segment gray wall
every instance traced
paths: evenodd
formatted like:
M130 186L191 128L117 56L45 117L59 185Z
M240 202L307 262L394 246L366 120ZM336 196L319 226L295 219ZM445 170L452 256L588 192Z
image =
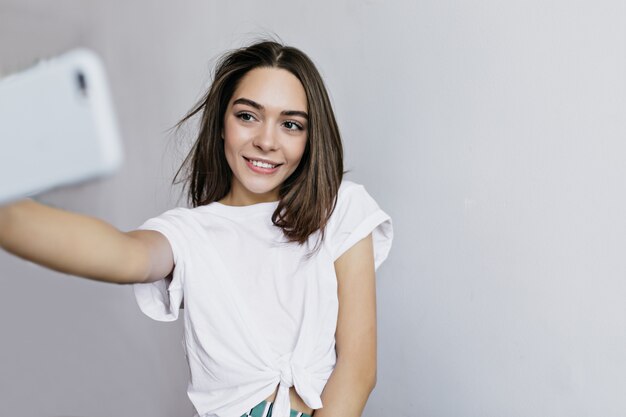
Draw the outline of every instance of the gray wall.
M83 44L101 53L108 70L125 142L126 164L117 176L95 183L49 192L42 199L50 204L101 218L126 231L178 203L178 190L168 184L186 147L165 132L197 99L208 82L212 59L223 50L244 44L258 34L273 32L309 53L317 61L330 89L344 137L349 178L363 184L393 218L396 235L391 255L378 273L379 379L363 416L626 416L626 220L626 141L626 5L621 1L381 1L292 2L130 1L47 1L0 0L0 70L9 71L29 65L32 60ZM185 394L187 373L180 341L182 325L151 322L137 310L131 288L88 281L55 273L0 252L0 416L191 417L193 412Z

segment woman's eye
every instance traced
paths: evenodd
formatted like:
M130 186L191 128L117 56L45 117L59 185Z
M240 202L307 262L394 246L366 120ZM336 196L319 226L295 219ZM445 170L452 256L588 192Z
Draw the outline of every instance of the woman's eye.
M241 120L246 121L250 121L254 120L254 116L249 113L243 112L244 113L240 113L236 116L239 117Z
M303 127L299 124L295 122L291 121L286 121L285 123L284 121L284 126L289 130L303 130Z

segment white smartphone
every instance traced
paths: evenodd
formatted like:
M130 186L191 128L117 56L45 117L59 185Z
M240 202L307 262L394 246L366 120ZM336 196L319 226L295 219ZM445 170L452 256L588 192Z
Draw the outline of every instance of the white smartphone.
M97 54L81 47L53 58L40 61L30 68L0 79L0 204L25 197L29 197L60 186L78 183L113 174L121 165L123 159L121 141L103 65Z

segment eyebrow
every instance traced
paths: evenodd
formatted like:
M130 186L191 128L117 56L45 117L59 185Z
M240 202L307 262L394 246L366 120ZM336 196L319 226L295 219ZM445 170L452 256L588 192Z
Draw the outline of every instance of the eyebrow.
M233 105L240 104L248 105L255 108L260 111L262 111L265 109L264 106L252 100L245 98L237 98L233 103ZM285 110L281 112L281 115L294 116L299 116L304 118L308 120L308 115L305 111L291 110Z

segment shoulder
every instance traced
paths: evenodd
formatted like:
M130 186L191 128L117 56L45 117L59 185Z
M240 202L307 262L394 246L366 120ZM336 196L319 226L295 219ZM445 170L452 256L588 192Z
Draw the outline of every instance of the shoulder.
M195 211L195 209L186 207L176 207L174 208L169 209L161 214L163 215L161 216L181 219L191 218Z
M355 224L351 224L359 221L359 217L363 215L363 210L369 210L368 204L363 204L365 200L369 197L363 185L349 180L343 180L338 190L335 204L328 222L328 231L329 235L333 236L341 231L341 229L351 228Z
M354 182L353 181L344 179L340 185L339 189L338 190L338 196L352 192L357 189L365 187L361 184Z
M328 223L328 244L334 260L356 243L372 232L377 268L384 259L389 249L393 233L390 216L380 208L377 202L367 191L363 185L352 181L343 180L338 191L336 205Z
M181 233L184 228L191 220L193 210L185 207L176 207L167 210L155 216L149 218L142 223L137 229L140 230L155 230L172 237Z
M347 210L352 211L360 207L362 209L371 210L378 208L376 202L368 192L363 184L348 180L343 180L338 190L335 211L339 212Z
M154 218L165 217L183 217L187 216L195 210L196 209L179 206L181 207L176 207L168 209L164 211L160 214L154 217Z
M334 212L340 211L349 201L353 199L360 194L364 194L365 190L364 185L348 180L343 180L338 190L336 200L335 208Z
M162 213L148 219L147 222L183 222L192 216L193 211L194 210L186 207L176 207L168 209Z

